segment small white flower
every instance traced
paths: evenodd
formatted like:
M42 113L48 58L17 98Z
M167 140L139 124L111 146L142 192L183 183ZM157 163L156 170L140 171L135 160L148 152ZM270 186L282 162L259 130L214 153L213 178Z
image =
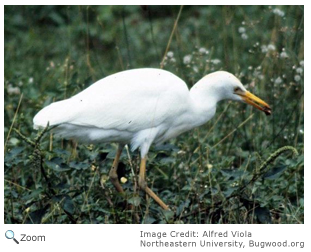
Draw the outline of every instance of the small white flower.
M269 49L267 50L274 51L275 50L275 46L273 44L269 44L267 48Z
M244 32L241 36L241 37L243 40L247 40L248 39L248 35L245 33Z
M167 57L172 58L174 55L175 54L171 51L170 50L167 54Z
M239 33L245 33L246 31L247 30L243 27L239 27L238 30Z
M175 58L171 58L170 61L170 62L175 63L176 61L176 59Z
M303 60L298 63L303 67L304 67L304 61Z
M288 56L286 52L284 51L282 51L280 55L280 57L284 59L284 58L288 58Z
M189 64L190 63L192 59L192 55L186 55L185 57L184 55L183 62L185 64Z
M281 17L282 17L286 14L284 12L277 8L276 7L273 11L273 13Z
M18 87L13 87L13 85L11 84L9 84L7 90L8 94L11 95L19 95L20 93L20 88Z
M195 66L194 65L193 70L195 73L198 73L198 68L199 67Z
M208 54L209 52L205 49L207 48L202 47L199 49L199 53L202 54Z
M182 155L186 154L186 152L182 150L181 150L177 152L178 155ZM182 166L182 163L181 164ZM182 167L181 166L181 168L182 168Z
M298 74L302 74L303 70L301 67L298 67L296 70L296 71Z
M34 80L33 77L30 77L28 81L29 83L33 83Z
M212 62L212 64L216 65L220 63L221 61L218 59L214 59L210 61Z
M281 77L279 77L274 81L276 85L277 84L281 84L282 82L282 81Z
M299 75L295 75L294 78L295 81L297 82L301 80L301 77Z
M261 48L262 53L267 53L268 51L268 47L266 45L262 45Z

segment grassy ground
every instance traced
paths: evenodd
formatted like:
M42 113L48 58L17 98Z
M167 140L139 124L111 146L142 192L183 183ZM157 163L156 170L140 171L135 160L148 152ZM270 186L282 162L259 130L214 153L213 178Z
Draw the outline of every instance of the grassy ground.
M5 84L4 117L5 151L4 155L5 195L5 223L304 223L304 62L304 10L302 6L207 6L203 7L121 6L102 7L98 6L81 7L51 6L5 6ZM37 132L32 129L32 118L43 106L76 94L100 78L125 69L160 66L176 74L186 81L190 87L204 75L217 70L224 70L234 73L250 91L269 102L273 110L272 116L268 117L244 104L223 102L219 104L216 116L204 126L184 134L157 148L153 147L149 154L147 176L149 185L174 211L162 211L156 204L137 189L135 175L139 166L139 155L126 150L122 153L119 176L128 179L123 185L126 192L127 204L122 196L116 193L107 177L115 152L115 144L86 146L62 139L56 139L48 132L36 141ZM128 210L127 203L134 205L134 210ZM295 148L282 148L289 145ZM270 157L269 164L264 163ZM278 153L271 155L282 147Z

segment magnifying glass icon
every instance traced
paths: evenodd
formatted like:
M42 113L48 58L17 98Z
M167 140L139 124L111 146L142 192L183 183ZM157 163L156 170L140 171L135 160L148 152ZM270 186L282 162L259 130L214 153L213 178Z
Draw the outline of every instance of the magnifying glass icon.
M11 230L7 230L5 234L5 237L8 239L13 239L18 245L19 243L14 237L14 232Z

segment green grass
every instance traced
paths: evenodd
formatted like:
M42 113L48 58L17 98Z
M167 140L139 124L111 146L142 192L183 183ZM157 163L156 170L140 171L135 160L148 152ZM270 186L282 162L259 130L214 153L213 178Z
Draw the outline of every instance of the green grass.
M275 223L304 223L304 21L304 6L193 6L175 7L150 6L147 10L137 6L82 6L5 6L5 79L4 124L5 144L4 162L5 188L5 223ZM38 133L32 129L32 118L43 107L54 101L63 99L79 92L100 78L127 69L146 67L159 67L163 59L163 68L183 78L190 87L206 74L219 70L226 70L236 75L249 90L265 100L272 106L273 114L269 117L244 104L223 102L219 104L215 117L205 125L182 135L159 147L153 147L148 155L147 172L148 184L174 211L162 211L158 205L138 190L136 177L139 167L139 154L124 150L121 159L119 176L128 179L123 185L126 192L126 199L115 191L107 176L117 147L113 144L106 144L87 146L63 139L55 139L48 131L36 146L26 142L26 138L34 142ZM271 154L285 146L293 146L299 153L294 156L291 150L285 151L261 171L260 167ZM134 205L134 209L129 211L128 203ZM24 135L24 139L14 129Z

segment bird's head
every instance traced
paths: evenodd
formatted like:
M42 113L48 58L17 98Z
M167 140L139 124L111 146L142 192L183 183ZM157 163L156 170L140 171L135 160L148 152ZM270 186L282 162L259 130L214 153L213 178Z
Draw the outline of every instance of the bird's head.
M265 102L250 92L246 90L246 89L242 84L239 79L230 73L223 71L219 71L207 75L201 80L207 83L206 84L213 87L216 92L219 100L227 99L232 100L244 102L249 104L262 111L267 115L271 115L271 109L269 105Z

